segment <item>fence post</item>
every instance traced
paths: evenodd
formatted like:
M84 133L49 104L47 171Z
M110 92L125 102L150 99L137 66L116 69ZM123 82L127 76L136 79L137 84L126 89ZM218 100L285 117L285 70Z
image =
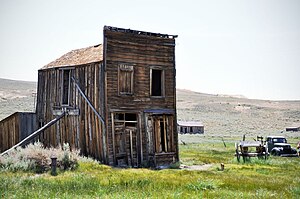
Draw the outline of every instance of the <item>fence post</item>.
M51 157L51 175L56 176L57 174L56 170L57 166L57 159L56 155L52 154Z

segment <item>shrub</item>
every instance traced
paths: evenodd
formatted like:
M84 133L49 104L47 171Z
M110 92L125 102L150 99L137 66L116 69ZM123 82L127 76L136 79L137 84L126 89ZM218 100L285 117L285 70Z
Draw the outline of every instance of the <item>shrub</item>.
M19 147L11 151L7 154L0 157L0 169L2 170L19 171L17 170L26 171L32 171L36 173L43 173L49 171L51 168L51 156L57 156L57 167L61 170L76 169L78 166L78 160L82 158L79 155L79 150L70 150L70 147L68 143L64 143L63 147L51 148L45 148L42 143L36 141L36 143L28 145L24 148Z

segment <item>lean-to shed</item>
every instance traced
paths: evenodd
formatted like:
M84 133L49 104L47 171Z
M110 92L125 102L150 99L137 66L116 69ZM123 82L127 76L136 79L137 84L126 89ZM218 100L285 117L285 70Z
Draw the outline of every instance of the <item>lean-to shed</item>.
M204 132L204 126L201 122L193 121L178 121L178 133L183 134L189 133L190 134L203 134Z
M38 71L37 120L40 127L63 113L66 115L39 136L46 146L55 146L68 142L71 147L80 149L83 154L91 156L109 165L138 167L143 166L157 166L169 164L178 160L178 145L176 107L176 88L175 79L176 75L175 64L175 40L176 36L105 26L103 32L103 44L88 47L72 51L45 66Z

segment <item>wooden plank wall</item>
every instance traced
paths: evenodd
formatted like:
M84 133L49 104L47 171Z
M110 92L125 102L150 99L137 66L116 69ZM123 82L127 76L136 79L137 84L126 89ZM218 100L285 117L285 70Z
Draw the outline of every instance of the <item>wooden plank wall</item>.
M36 130L36 113L17 112L0 121L0 151L2 152L10 148L15 145L21 141Z
M17 112L2 120L0 123L0 132L1 136L0 145L1 152L2 152L8 149L16 144L19 139L19 135L18 124L19 115Z
M35 131L37 130L36 113L19 113L19 126L20 136L20 140L22 140L27 137Z
M68 142L72 148L80 149L82 154L91 156L101 161L105 162L106 160L103 149L105 145L102 138L102 130L103 128L99 119L81 96L75 87L75 85L71 80L70 93L70 103L68 107L64 107L68 110L79 109L79 115L67 115L57 122L57 124L51 127L41 134L40 139L46 146L58 146ZM62 71L58 68L51 68L53 69L41 70L39 71L38 92L39 94L37 100L37 113L38 119L41 124L45 124L54 118L53 111L53 106L57 109L62 109L61 102L62 84L61 86ZM99 113L103 106L103 89L99 83L101 75L101 62L78 66L72 68L71 74L76 80L82 90Z
M115 109L136 111L138 113L142 113L146 109L170 109L175 111L173 124L174 128L174 148L176 148L176 158L178 159L177 133L176 108L176 91L175 78L176 74L175 65L175 39L171 38L163 38L159 37L112 31L104 29L104 60L106 73L107 105L106 107L108 112ZM118 93L118 66L121 64L126 64L133 67L134 73L133 94L124 96ZM150 71L151 67L157 67L164 70L165 78L164 76L165 93L164 97L150 97ZM107 112L107 117L108 141L109 163L113 165L113 147L111 131L111 114ZM146 121L144 121L144 117L142 117L141 123L143 150L143 157L148 157L150 152L147 146L148 141L146 134Z

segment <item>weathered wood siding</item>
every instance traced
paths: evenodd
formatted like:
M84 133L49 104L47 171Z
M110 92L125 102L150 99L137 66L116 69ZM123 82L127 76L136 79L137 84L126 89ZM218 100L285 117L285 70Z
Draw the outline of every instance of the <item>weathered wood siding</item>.
M146 131L147 127L146 124L144 111L148 109L164 109L173 110L174 114L173 120L174 132L174 140L175 156L178 161L178 146L176 114L176 92L175 77L176 73L175 68L175 38L165 38L161 37L114 31L104 29L104 62L106 74L106 97L107 101L106 108L107 111L106 118L108 133L109 163L113 165L114 159L113 161L112 125L112 121L111 112L118 111L118 110L123 111L135 112L141 116L140 126L141 142L143 154L144 158L148 157L150 152L147 147L150 141ZM133 93L130 95L122 95L118 90L118 71L121 64L133 66ZM164 95L161 97L152 97L150 89L151 76L150 74L151 68L158 68L164 71Z
M37 129L36 122L36 113L17 112L4 119L0 122L0 151L2 152L10 148L18 143L35 131Z
M77 83L98 112L104 115L104 93L103 84L99 83L103 81L102 63L100 62L73 67L57 68L52 68L39 71L38 86L37 109L37 119L41 126L56 117L54 113L58 113L63 109L67 110L67 114L55 125L46 130L40 137L43 143L47 146L54 146L63 145L63 143L69 143L72 148L80 149L82 154L94 157L101 161L106 162L106 155L105 142L103 142L103 135L101 122L83 98L75 87L74 81L70 80L70 86L69 105L67 106L62 105L62 95L63 89L62 85L63 71L65 69L71 69L70 76L75 78Z

